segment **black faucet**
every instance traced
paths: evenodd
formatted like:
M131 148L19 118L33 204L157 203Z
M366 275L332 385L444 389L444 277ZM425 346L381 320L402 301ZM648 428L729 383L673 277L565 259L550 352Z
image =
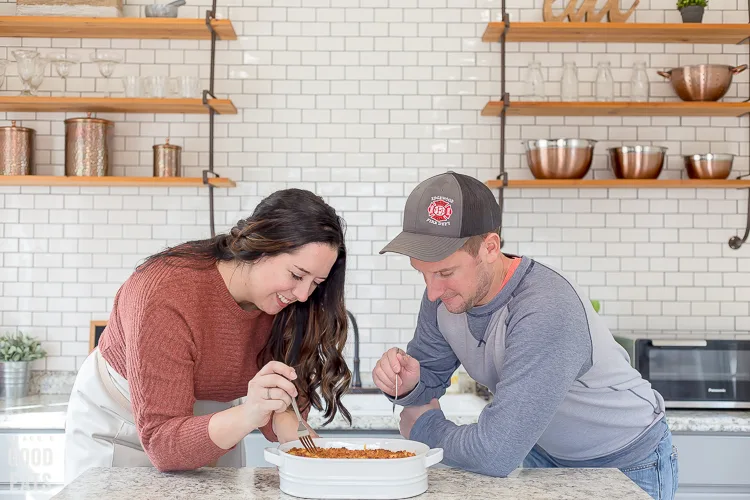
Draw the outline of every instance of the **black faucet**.
M348 309L346 312L352 324L352 328L354 333L354 337L353 342L354 346L352 382L348 391L349 393L358 394L365 394L370 393L377 394L381 393L380 389L373 387L363 388L362 385L360 371L359 342L359 332L356 320L353 314Z
M353 372L351 388L361 388L360 366L359 347L359 334L357 322L353 314L348 310L345 311L351 321L354 334L354 338L353 342L354 346L353 365Z

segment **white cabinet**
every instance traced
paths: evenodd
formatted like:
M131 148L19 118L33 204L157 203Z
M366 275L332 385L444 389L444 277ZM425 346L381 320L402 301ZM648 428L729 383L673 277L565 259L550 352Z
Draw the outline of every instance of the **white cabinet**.
M678 448L679 484L676 500L750 500L750 435L721 433L674 433L673 444Z
M0 433L0 500L48 500L61 489L64 478L64 445L65 437L62 431L9 431Z

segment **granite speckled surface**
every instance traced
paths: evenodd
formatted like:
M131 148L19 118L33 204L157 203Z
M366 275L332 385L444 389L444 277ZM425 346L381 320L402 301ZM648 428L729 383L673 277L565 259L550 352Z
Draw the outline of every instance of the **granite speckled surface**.
M177 499L266 500L296 498L280 492L277 468L203 468L196 471L161 473L152 468L95 468L87 471L52 498L56 500L122 500L145 499L154 500ZM435 469L429 471L429 489L417 498L440 500L490 499L497 500L587 500L596 499L619 500L650 500L649 496L617 469L519 469L506 478L492 478L454 469Z
M13 429L64 430L68 395L37 395L14 401L0 400L0 430ZM353 422L351 427L339 414L330 425L323 427L324 417L315 411L310 412L309 423L313 428L336 431L349 430L357 431L376 430L398 431L399 418L398 411L394 414L388 401L379 395L345 395L345 404L352 414ZM667 420L673 432L705 432L750 433L750 411L708 410L667 410ZM459 425L476 423L480 412L486 403L481 397L465 394L447 395L441 399L447 418Z
M16 400L10 400L0 399L0 430L6 429L19 430L64 430L65 419L69 395L36 395Z

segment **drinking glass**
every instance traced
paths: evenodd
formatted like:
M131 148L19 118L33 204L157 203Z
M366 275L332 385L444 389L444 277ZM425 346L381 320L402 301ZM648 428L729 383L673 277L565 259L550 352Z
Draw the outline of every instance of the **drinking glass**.
M578 101L579 97L579 85L577 73L577 67L575 62L565 62L561 82L561 100L564 101L572 101L570 102Z
M528 93L526 99L530 101L541 101L545 100L545 83L543 74L541 68L541 63L532 60L528 65L526 76L526 86Z
M32 95L30 87L30 81L35 71L35 61L39 56L39 52L32 50L21 49L12 51L12 54L17 63L19 76L22 81L23 89L19 95L28 96Z
M598 64L598 68L595 83L595 97L596 101L614 101L614 80L611 71L609 61L603 61Z
M2 88L2 86L5 80L6 71L7 67L10 62L9 60L5 59L0 59L0 88Z
M646 102L649 98L649 78L646 69L646 63L641 61L642 62L636 62L633 66L630 82L631 87L630 92L630 97L633 102Z

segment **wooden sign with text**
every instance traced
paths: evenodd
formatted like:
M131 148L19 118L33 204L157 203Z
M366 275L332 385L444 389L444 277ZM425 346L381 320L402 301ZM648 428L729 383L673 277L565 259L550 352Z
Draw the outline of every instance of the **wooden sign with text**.
M640 0L635 0L631 8L625 13L621 12L619 8L619 0L608 0L606 4L597 13L596 6L597 0L585 0L580 7L577 7L578 0L570 0L562 14L558 15L554 15L552 11L552 6L556 0L545 0L543 8L543 20L546 22L559 22L564 21L566 17L572 22L601 22L606 15L610 22L622 23L627 21L633 13L638 5Z

